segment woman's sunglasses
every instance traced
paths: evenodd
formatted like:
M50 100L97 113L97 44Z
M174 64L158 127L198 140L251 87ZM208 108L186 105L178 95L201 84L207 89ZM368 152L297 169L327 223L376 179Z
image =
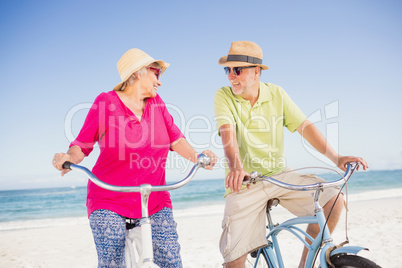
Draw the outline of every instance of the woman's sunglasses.
M242 69L251 68L257 67L255 66L247 66L245 67L234 67L232 68L228 67L224 67L225 74L228 75L230 74L230 70L232 70L234 75L238 76L239 75L241 74Z
M155 74L158 80L159 78L161 73L161 69L153 67L149 67L147 68L155 72Z

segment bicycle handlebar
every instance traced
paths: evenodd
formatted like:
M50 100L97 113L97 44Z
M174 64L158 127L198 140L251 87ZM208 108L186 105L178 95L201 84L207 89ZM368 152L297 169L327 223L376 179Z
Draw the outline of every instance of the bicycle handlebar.
M305 185L298 185L288 184L277 180L270 177L262 176L261 173L255 172L255 171L250 174L250 179L244 182L245 184L249 184L264 180L269 182L277 186L288 189L292 190L301 191L315 190L320 189L336 186L347 182L357 167L358 167L359 163L353 162L347 164L347 168L345 173L341 179L335 181L329 182L322 182L313 184Z
M109 190L119 192L140 192L142 188L141 186L118 186L106 183L99 179L90 171L85 167L71 163L72 162L63 162L63 168L66 169L76 170L81 172L87 175L91 181L100 187ZM172 184L152 186L148 184L142 184L142 186L147 185L150 191L167 191L176 189L181 187L188 183L194 176L197 171L200 167L204 168L210 164L210 158L204 154L200 154L197 159L197 163L193 167L187 176L182 180Z

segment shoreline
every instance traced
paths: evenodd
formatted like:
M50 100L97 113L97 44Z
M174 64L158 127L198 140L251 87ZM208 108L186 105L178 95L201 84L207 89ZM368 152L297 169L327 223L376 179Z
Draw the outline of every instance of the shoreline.
M55 223L54 219L37 220L36 225L34 220L21 222L8 222L9 229L4 229L5 223L0 224L3 228L0 232L0 248L1 262L0 267L96 267L97 259L91 231L86 216L85 217L67 218L60 219ZM402 260L402 204L402 194L395 197L364 200L349 200L348 227L348 235L350 239L350 245L369 247L371 251L362 254L383 267L398 267ZM174 210L174 216L178 225L179 241L182 248L181 253L184 267L221 267L222 259L219 250L219 240L221 232L221 224L224 206L223 204L215 204L189 209ZM283 241L286 249L283 255L291 263L286 267L293 267L297 265L301 250L290 238L284 236ZM334 241L339 244L345 240L345 211L333 235ZM291 215L284 209L280 207L274 209L273 214L274 220L280 222Z
M14 231L36 229L67 226L84 225L89 224L87 216L68 216L60 218L50 218L26 220L21 220L0 222L0 232ZM192 208L187 208L173 209L175 219L178 218L192 218L206 216L223 216L224 203L220 203L218 204L210 204L203 206L199 206ZM358 204L366 202L372 203L373 202L385 202L402 199L402 192L400 196L380 197L376 197L371 199L361 198L349 198L348 202L352 204ZM281 212L286 211L281 206L274 209Z
M86 213L81 216L74 215L61 217L31 219L29 220L23 220L19 219L17 220L0 222L0 232L4 231L35 228L42 228L58 226L81 224L87 224L87 218ZM394 198L402 198L402 188L397 188L393 189L386 189L353 193L349 193L348 198L348 202L355 202ZM188 216L193 215L195 210L199 213L205 213L212 210L204 209L206 207L224 206L224 199L222 196L222 201L215 202L213 201L209 202L207 201L201 202L191 208L187 207L183 208L182 205L178 205L173 202L173 209L175 216L184 213Z

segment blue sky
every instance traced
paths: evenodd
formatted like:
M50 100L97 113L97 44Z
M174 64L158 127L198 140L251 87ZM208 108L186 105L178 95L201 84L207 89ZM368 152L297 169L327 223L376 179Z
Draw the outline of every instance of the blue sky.
M88 106L100 92L109 91L120 81L115 63L125 51L131 48L140 48L155 58L171 62L171 67L164 73L159 93L170 108L178 124L189 140L200 151L209 147L222 157L223 151L215 134L215 123L213 119L213 95L219 87L229 84L217 60L227 54L231 41L250 40L260 45L264 53L264 63L271 68L262 74L262 81L281 85L299 106L317 125L341 154L352 154L365 157L372 169L402 169L401 115L402 56L401 19L402 4L398 1L343 0L337 1L94 1L40 1L1 1L0 6L0 75L1 91L0 122L1 130L0 149L0 189L85 185L85 179L71 173L61 179L50 163L54 152L66 152L70 137L77 134L84 120ZM302 143L299 135L286 133L286 152L288 163L291 167L326 165L325 161L318 157ZM197 178L221 178L225 172L222 167L210 172L202 171ZM184 169L176 163L168 171L168 178L180 177ZM82 163L90 168L95 163L97 151Z

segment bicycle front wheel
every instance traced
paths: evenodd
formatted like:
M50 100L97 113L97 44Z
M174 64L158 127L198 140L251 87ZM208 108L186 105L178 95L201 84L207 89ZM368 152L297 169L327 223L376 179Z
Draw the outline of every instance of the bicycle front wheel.
M338 254L339 255L332 256L330 260L331 260L332 264L337 268L382 268L370 260L367 259L356 255Z

